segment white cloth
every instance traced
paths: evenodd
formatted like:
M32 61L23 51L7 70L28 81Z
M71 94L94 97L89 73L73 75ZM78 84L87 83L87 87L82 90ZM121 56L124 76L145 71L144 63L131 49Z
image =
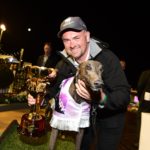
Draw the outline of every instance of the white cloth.
M144 113L142 112L141 120L141 124L140 137L139 146L139 150L150 150L150 139L149 141L150 137L150 113Z
M71 96L69 92L69 88L74 78L75 77L71 77L71 78L63 80L62 85L61 83L61 88L59 96L59 103L60 109L61 111L59 112L55 110L53 112L52 118L50 122L51 127L56 128L60 130L75 131L79 131L79 128L84 128L89 127L90 123L89 121L90 111L90 104L89 104L86 102L85 101L79 104L75 102L75 101Z
M149 101L150 101L150 92L145 92L144 95L144 100Z

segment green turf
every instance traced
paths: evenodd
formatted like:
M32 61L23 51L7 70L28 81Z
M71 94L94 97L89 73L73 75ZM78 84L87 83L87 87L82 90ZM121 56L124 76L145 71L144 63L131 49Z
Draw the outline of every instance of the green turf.
M28 141L27 143L23 142L21 136L18 134L17 129L18 124L14 124L12 125L11 125L6 133L2 135L0 143L0 150L48 150L48 145L50 134L50 132L46 133L48 134L46 135L39 140L39 143L35 140L29 138L30 144ZM60 136L58 137L56 145L56 150L74 150L75 148L74 140L73 136L66 134L65 137L66 137L65 139L61 139ZM33 143L31 142L32 140L33 142Z

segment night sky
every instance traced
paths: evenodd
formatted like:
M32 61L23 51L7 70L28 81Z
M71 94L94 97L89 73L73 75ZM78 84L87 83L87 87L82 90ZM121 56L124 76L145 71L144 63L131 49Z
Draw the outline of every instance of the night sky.
M13 54L17 57L17 52L19 52L21 48L24 48L24 55L23 57L24 61L29 62L35 63L38 55L40 55L43 51L43 42L48 41L52 41L53 47L56 50L61 50L63 47L61 40L57 38L57 33L59 30L59 26L62 20L69 16L79 16L83 19L91 33L91 35L101 40L109 43L111 49L120 59L123 58L125 59L127 64L125 73L126 73L129 82L133 88L135 88L140 74L144 69L150 69L150 56L148 53L150 40L149 36L150 20L149 5L143 2L145 1L131 3L129 0L117 2L111 1L110 2L106 0L97 2L91 1L82 1L82 5L80 1L54 1L58 4L50 4L53 2L48 0L38 1L27 0L25 1L16 1L0 0L0 23L5 23L7 30L3 34L1 44L2 42L2 47L3 53L8 54ZM28 32L27 28L31 28L31 32Z

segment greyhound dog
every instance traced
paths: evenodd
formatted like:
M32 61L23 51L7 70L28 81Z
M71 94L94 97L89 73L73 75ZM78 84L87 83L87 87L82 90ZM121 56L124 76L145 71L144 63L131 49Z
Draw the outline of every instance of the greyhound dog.
M103 82L102 77L102 69L103 71L102 65L100 62L92 60L88 60L80 64L74 77L71 77L62 81L60 88L60 91L58 95L55 99L55 107L53 111L52 116L50 123L50 124L52 128L49 146L49 150L54 150L56 141L58 135L58 131L60 130L67 131L73 131L77 132L76 136L76 140L75 144L76 150L80 150L80 148L84 131L84 128L89 127L90 123L89 119L90 117L90 110L91 104L86 100L79 96L76 91L75 83L76 83L78 79L81 79L85 84L90 93L91 93L92 97L98 92L99 98L100 101L100 90L102 86Z

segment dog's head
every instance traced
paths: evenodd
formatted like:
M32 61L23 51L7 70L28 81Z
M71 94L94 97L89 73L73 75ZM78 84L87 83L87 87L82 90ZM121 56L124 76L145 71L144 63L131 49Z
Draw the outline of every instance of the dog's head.
M79 79L83 80L85 83L87 87L88 88L93 91L99 91L103 84L102 76L103 68L101 63L97 61L93 60L90 60L86 61L80 64L77 71L76 78Z

